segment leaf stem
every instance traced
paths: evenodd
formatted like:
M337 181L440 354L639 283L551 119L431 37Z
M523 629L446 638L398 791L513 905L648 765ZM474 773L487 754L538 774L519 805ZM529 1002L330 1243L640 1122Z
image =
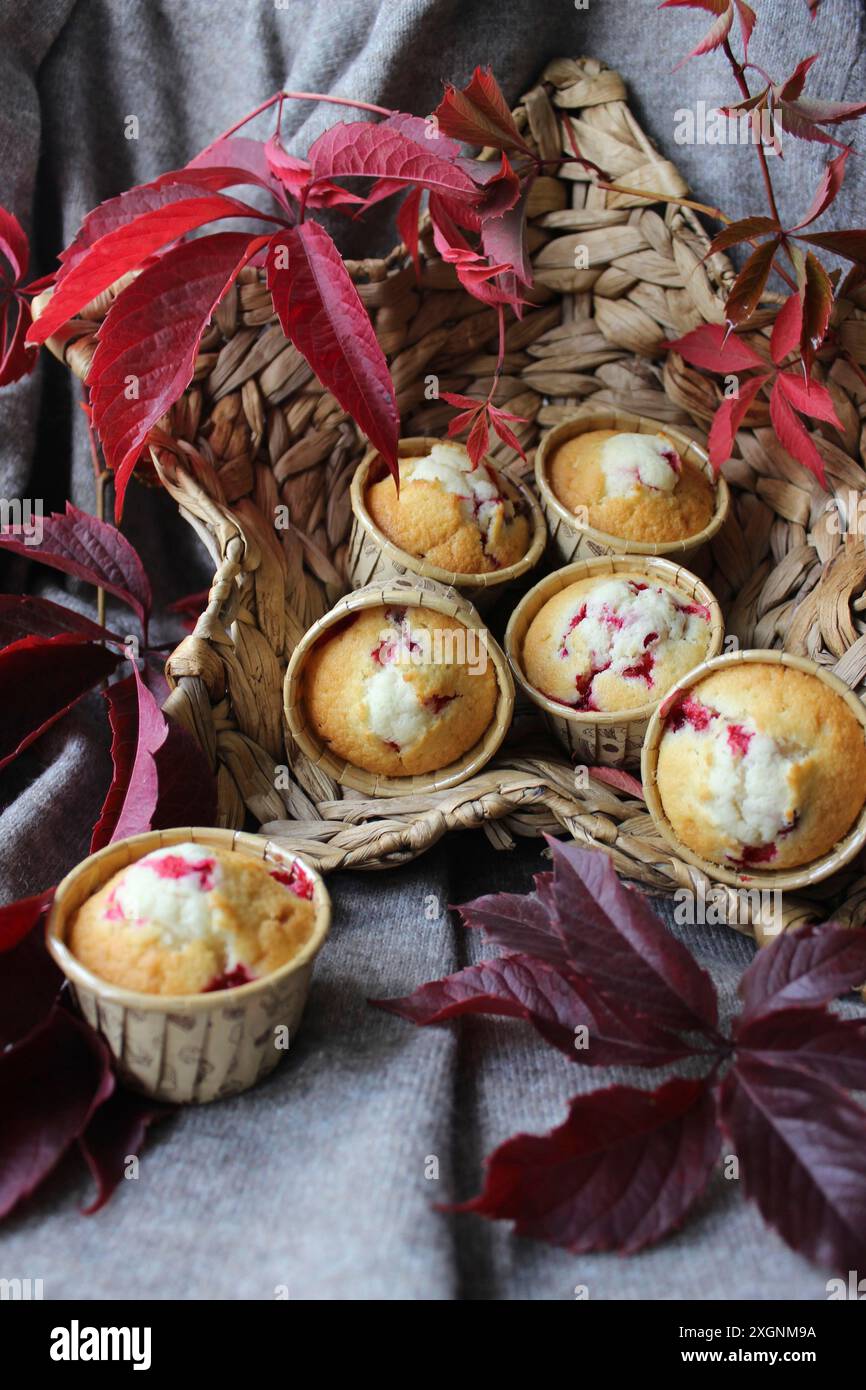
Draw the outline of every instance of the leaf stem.
M763 145L759 141L755 147L760 166L769 205L772 215L781 227L781 221L776 201L767 159ZM723 48L743 97L748 101L752 96L744 69L735 56L731 47L729 39L723 41Z
M393 111L387 108L358 100L333 95L300 91L287 91L281 89L263 102L213 140L202 153L208 152L222 141L229 138L251 121L279 102L281 115L284 100L305 100L340 105L366 111L386 117L393 115Z

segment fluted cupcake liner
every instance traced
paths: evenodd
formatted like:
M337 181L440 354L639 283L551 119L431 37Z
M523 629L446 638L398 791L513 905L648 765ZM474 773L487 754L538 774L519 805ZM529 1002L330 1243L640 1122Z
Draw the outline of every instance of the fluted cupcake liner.
M525 595L512 614L505 634L505 650L516 679L527 696L543 713L547 726L575 761L588 766L635 767L639 765L644 738L652 715L667 693L633 710L620 713L573 710L538 691L528 680L523 669L523 645L530 625L543 606L558 593L581 579L627 572L643 573L677 589L710 610L709 654L714 655L721 650L724 634L722 614L715 596L699 578L686 569L668 560L640 555L606 555L579 561L562 568L544 578Z
M300 1024L309 991L315 959L329 931L331 916L330 896L318 871L262 836L213 828L193 827L154 831L117 841L83 860L59 884L46 925L47 947L68 980L77 1005L87 1022L103 1037L124 1080L135 1089L156 1099L175 1103L206 1103L246 1090L271 1071L288 1052ZM170 996L127 990L104 981L81 964L66 945L66 932L77 910L117 872L157 848L189 841L290 868L293 862L300 863L313 882L314 927L311 937L289 963L263 977L229 990Z

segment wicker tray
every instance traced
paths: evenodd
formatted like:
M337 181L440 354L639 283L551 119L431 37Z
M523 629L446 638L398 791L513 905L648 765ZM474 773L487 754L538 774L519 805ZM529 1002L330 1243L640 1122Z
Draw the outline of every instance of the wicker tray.
M165 443L151 452L160 478L213 557L215 574L206 609L166 664L172 690L166 710L197 737L217 773L222 824L239 827L250 817L323 869L394 866L424 851L448 829L482 825L497 846L551 829L607 850L621 873L661 893L698 884L702 873L673 856L654 830L642 801L574 772L535 719L522 712L493 765L456 789L385 801L342 789L287 744L282 711L283 676L295 643L346 589L343 573L351 522L349 481L366 448L356 428L279 330L258 272L248 268L219 308L203 342L193 384L168 417ZM707 321L720 322L732 268L721 255L705 259L707 236L689 208L602 190L572 161L555 176L538 178L530 195L529 245L535 276L532 310L508 327L506 365L496 402L529 421L517 428L529 456L526 466L503 444L493 450L493 459L529 481L537 439L584 402L622 409L692 430L700 442L718 399L718 388L671 353L662 367L660 343ZM866 677L866 553L862 539L841 536L826 494L782 450L767 427L766 405L754 405L738 438L738 456L725 467L733 499L725 527L693 566L721 600L728 630L745 647L784 647L829 667L856 690ZM384 259L347 263L391 364L405 435L443 434L452 411L424 393L432 374L442 390L486 395L496 361L496 315L467 296L431 248L427 229L420 286L401 246ZM629 188L682 198L688 188L672 163L661 158L632 116L621 77L594 59L557 59L515 109L518 125L546 160L571 153L558 115L567 111L583 153ZM848 512L866 484L860 456L866 388L842 357L821 366L845 428L843 449L828 426L814 435L839 504ZM811 892L785 901L788 922L830 915L852 924L866 922L866 876L851 867ZM51 346L79 376L86 376L107 294L88 316L71 323ZM866 363L866 299L835 309L842 342L855 361ZM291 527L274 530L275 507L288 505ZM577 246L587 248L590 269L575 268Z

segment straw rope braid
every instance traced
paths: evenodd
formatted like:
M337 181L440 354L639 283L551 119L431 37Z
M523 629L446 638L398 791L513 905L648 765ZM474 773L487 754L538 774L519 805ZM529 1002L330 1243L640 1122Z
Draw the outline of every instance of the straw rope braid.
M492 769L449 791L391 801L366 800L340 787L284 741L281 680L300 637L342 594L351 518L349 484L366 444L278 327L260 274L248 267L219 308L203 341L193 384L165 419L152 454L156 471L214 558L215 575L206 610L166 664L172 691L166 710L198 738L217 774L222 823L239 827L247 812L324 868L385 866L420 854L449 829L482 824L496 844L546 829L564 829L584 843L606 848L621 872L656 892L694 886L701 874L671 856L653 831L643 806L609 788L581 788L563 759L522 757L539 727L522 714ZM528 481L539 436L588 400L684 427L702 444L720 389L673 354L659 364L660 343L708 321L720 322L732 271L724 256L705 257L708 237L688 207L600 189L580 166L567 158L556 174L539 177L530 194L528 243L535 276L531 310L507 327L505 364L495 402L528 420L516 429L529 458L526 465L503 443L492 448L493 461ZM866 483L860 460L866 422L866 296L834 309L840 349L816 368L833 396L845 436L823 425L812 435L826 463L831 498L783 452L769 429L766 401L753 403L726 473L733 495L728 521L693 566L721 601L727 628L745 646L781 647L816 660L862 691L866 673L866 551L862 540L841 535L836 512L849 519ZM346 262L390 362L405 435L443 434L452 413L429 389L486 396L496 363L496 316L460 290L454 271L432 252L429 227L422 227L423 271L418 285L401 246L384 259ZM621 185L681 200L689 190L673 164L661 158L634 119L621 77L594 59L555 59L515 110L517 124L544 159L571 155L568 121L581 151ZM785 905L792 921L833 912L853 924L866 921L866 880L849 873ZM112 298L110 290L50 343L76 374L86 378L96 329ZM769 359L767 332L760 316L748 340ZM289 527L274 530L275 507L288 507ZM292 775L274 780L288 749Z

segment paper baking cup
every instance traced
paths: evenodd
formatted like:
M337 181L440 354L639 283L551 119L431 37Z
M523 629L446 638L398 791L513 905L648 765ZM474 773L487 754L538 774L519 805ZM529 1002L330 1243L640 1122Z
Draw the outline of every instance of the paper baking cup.
M530 545L524 556L513 565L483 574L465 574L444 569L401 549L388 539L372 519L366 507L366 492L372 468L386 468L378 452L374 449L369 451L359 465L352 479L350 494L353 517L346 564L347 576L353 588L362 588L373 582L381 583L390 578L417 575L456 590L482 611L490 607L502 594L508 586L535 566L544 552L547 536L543 513L533 492L523 483L511 478L506 470L496 469L516 499L522 500L528 512L531 531ZM408 437L399 441L398 454L401 458L426 456L433 446L444 442L434 437Z
M289 730L299 748L312 762L340 784L373 797L420 794L451 789L480 771L496 753L510 726L514 700L514 685L506 658L472 605L463 597L418 574L357 590L347 595L309 629L295 649L286 672L284 688L284 709ZM313 647L327 632L353 612L377 606L419 608L446 615L483 634L489 660L493 663L499 691L493 719L483 738L457 761L434 773L413 776L389 777L373 774L350 763L331 752L309 727L301 694L302 673Z
M684 561L693 555L718 532L727 515L730 500L728 487L723 477L716 478L706 453L688 434L667 424L610 407L587 405L575 410L574 414L543 437L537 449L535 459L535 481L553 547L564 563L609 554L664 557L676 561ZM550 485L547 474L549 464L558 448L576 435L599 429L608 429L656 435L661 432L672 441L681 457L701 469L713 485L716 499L715 511L708 525L695 535L677 541L654 543L632 541L602 532L591 526L581 526L574 513L557 498Z
M331 899L317 870L261 836L219 829L194 827L149 832L115 842L85 859L63 879L56 892L46 925L48 949L68 980L81 1013L105 1041L124 1080L135 1089L157 1099L175 1103L206 1103L246 1090L275 1067L287 1051L277 1043L294 1040L307 999L315 959L330 929ZM79 907L117 872L157 848L189 841L287 867L298 861L314 883L313 902L316 914L312 936L290 962L264 977L229 990L169 996L127 990L104 981L83 966L66 945L66 931ZM288 1031L276 1035L278 1026Z
M740 663L781 664L815 676L845 701L863 728L866 739L866 707L856 694L836 676L807 659L775 650L756 650L729 653L701 663L672 688L650 721L646 734L641 760L642 779L648 809L659 832L678 858L700 869L712 880L735 887L752 887L780 890L805 888L826 878L848 863L866 844L866 806L861 812L852 829L830 852L801 868L753 871L726 867L697 856L679 840L664 811L657 787L658 748L665 728L665 717L677 696L700 682L708 673Z
M582 579L626 572L641 573L672 586L710 610L710 637L708 651L713 656L721 650L724 634L722 613L715 597L705 584L689 571L670 561L646 556L603 556L577 562L556 571L539 582L525 595L512 614L505 634L505 650L516 679L527 696L543 713L546 725L575 761L588 766L630 767L639 765L644 737L652 715L667 692L655 700L620 715L609 712L579 712L547 697L530 683L524 672L522 655L525 638L532 621L544 605L559 592Z

